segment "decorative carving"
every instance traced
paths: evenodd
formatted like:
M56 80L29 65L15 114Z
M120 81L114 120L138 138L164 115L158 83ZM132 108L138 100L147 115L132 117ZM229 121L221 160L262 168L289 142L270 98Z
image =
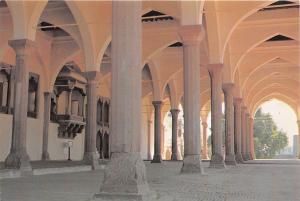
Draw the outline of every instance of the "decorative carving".
M86 124L83 116L84 114L84 101L86 94L86 85L87 81L80 71L78 67L76 67L74 63L68 63L63 67L58 76L55 82L54 91L55 97L52 97L51 102L51 121L57 122L59 124L58 131L58 137L61 138L74 139L78 133L81 133L84 128Z

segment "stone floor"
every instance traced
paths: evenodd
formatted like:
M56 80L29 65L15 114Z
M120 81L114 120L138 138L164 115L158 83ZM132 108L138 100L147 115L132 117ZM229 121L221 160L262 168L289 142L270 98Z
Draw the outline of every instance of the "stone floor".
M146 162L148 173L148 179L151 189L156 192L159 200L165 201L300 201L300 160L259 160L251 162L222 170L210 169L207 162L204 163L205 171L205 175L183 174L179 174L181 162L164 162L164 164L153 164ZM0 180L0 185L2 193L2 201L85 201L92 197L92 195L98 191L103 177L103 170L92 171L76 173L35 176L26 178L8 179Z

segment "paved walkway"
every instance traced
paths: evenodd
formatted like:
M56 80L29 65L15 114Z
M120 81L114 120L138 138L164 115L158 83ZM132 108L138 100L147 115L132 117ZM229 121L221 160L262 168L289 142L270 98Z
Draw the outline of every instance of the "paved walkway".
M157 195L160 200L167 201L300 201L300 160L288 161L266 161L260 160L241 165L223 170L219 170L207 168L208 163L204 163L205 167L205 175L179 174L181 162L166 162L163 164L152 164L146 162L148 173L148 179L151 189L157 192ZM39 176L35 176L27 178L7 179L0 181L3 201L86 201L95 193L99 190L100 184L103 177L103 170L75 173Z

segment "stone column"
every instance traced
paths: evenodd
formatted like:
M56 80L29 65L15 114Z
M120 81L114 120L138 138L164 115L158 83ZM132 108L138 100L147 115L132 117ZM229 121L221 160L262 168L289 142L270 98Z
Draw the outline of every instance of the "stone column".
M99 193L94 196L95 200L108 201L118 200L127 201L135 201L154 200L148 186L145 165L141 158L140 153L141 121L141 81L142 64L141 60L142 56L142 25L141 21L142 9L142 1L112 1L112 64L111 68L112 76L111 121L111 159L106 168L103 182Z
M15 85L14 87L15 79L15 69L13 68L11 68L11 71L9 83L9 90L8 105L8 114L13 114L14 98L14 93L12 92L16 91L14 89Z
M207 143L207 130L208 126L207 122L202 120L202 129L203 127L202 134L203 138L202 141L203 145L202 154L202 159L208 159Z
M242 147L241 132L242 134L241 125L242 116L241 113L241 107L242 99L240 98L235 98L234 101L234 133L235 141L234 139L235 145L235 157L237 162L239 163L243 163L242 152Z
M97 150L96 144L97 136L97 84L99 83L100 79L100 72L94 71L88 71L90 72L86 72L87 84L87 114L86 118L85 141L84 154L83 159L86 164L91 165L93 169L96 169L99 165L99 154Z
M223 84L223 89L225 100L225 148L226 152L225 161L226 165L236 165L235 155L234 148L234 115L233 96L233 92L234 84L232 83L226 83L228 84Z
M255 156L254 145L254 120L251 116L249 119L250 139L249 137L250 141L250 159L253 160L254 160Z
M148 139L147 142L147 156L148 160L151 160L152 159L151 152L151 131L152 121L150 120L148 120L148 126L147 124L148 128L148 132L147 139Z
M242 124L241 140L242 144L241 142L242 148L242 156L244 161L245 161L249 160L247 158L247 149L246 142L247 130L246 125L247 127L246 119L246 115L247 111L245 110L248 109L244 106L242 106L242 110L241 115L242 122L241 126Z
M250 160L250 148L249 150L250 146L249 147L250 139L249 141L250 132L249 134L250 129L249 122L250 124L249 119L250 116L248 112L246 112L245 117L245 130L246 128L245 135L246 135L245 137L246 155L246 159L249 160Z
M51 101L51 94L53 93L48 92L44 92L44 113L43 130L43 135L42 152L42 160L48 160L50 159L48 151L48 139L49 127L50 119Z
M297 121L298 129L298 157L300 160L300 120Z
M172 151L171 160L176 161L178 160L177 154L178 150L177 143L178 145L177 141L178 131L178 115L180 111L181 110L176 109L172 109L170 110L172 117Z
M201 149L200 126L200 56L200 43L203 37L203 31L200 25L192 25L188 26L182 26L179 31L179 35L181 36L183 44L184 80L184 147L184 155L183 164L181 172L193 172L202 173L201 156L200 149Z
M160 101L154 101L152 102L154 107L155 112L154 121L154 153L152 163L161 163L162 159L161 152L162 152L161 139L162 138L161 133L162 128L161 127L161 110L162 102Z
M5 166L9 168L18 168L24 171L30 171L32 170L29 157L27 153L26 143L27 127L27 119L28 97L28 87L29 81L28 62L30 54L30 50L33 43L32 41L25 39L21 39L19 40L15 40L9 41L9 45L13 48L16 54L15 80L14 85L14 101L13 124L11 147L10 152L5 161Z
M222 149L223 145L222 126L222 69L223 65L221 64L210 64L208 68L209 73L211 81L211 114L212 136L212 155L210 163L210 167L217 168L225 168L225 166L223 154Z

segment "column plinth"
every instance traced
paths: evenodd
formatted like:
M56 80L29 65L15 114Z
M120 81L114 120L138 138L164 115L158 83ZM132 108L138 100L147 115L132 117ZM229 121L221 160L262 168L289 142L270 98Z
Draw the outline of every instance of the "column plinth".
M155 112L154 119L154 153L153 158L151 162L154 163L160 163L162 162L161 149L162 145L161 147L161 111L162 102L160 101L153 101L152 103L154 107Z
M222 124L222 71L223 65L221 64L210 64L208 68L209 73L211 81L211 115L212 135L212 155L210 163L210 167L215 168L225 168L225 164L222 150L223 150Z
M44 95L44 114L43 131L43 136L42 153L42 160L50 160L49 154L48 151L48 136L49 128L50 118L51 100L51 93L49 92L45 92Z
M142 24L141 20L142 6L142 1L112 1L112 41L111 54L112 58L111 73L111 79L112 85L111 90L112 94L111 99L111 158L104 173L104 179L100 188L100 192L94 196L94 200L101 201L114 201L118 200L127 201L149 201L154 199L149 197L154 194L150 192L147 180L145 165L140 155L141 121L141 84L142 78L141 71L142 61L141 63L142 53ZM126 46L126 51L123 50Z
M16 54L16 60L14 90L14 101L13 122L13 126L11 146L10 152L5 161L5 166L8 168L16 168L22 171L28 172L32 170L29 157L27 153L26 141L27 129L27 120L28 98L28 84L29 80L28 63L30 53L33 42L24 38L19 40L15 40L9 41L9 45L13 48Z
M204 31L202 29L200 25L192 25L190 26L182 26L179 31L179 34L182 40L183 44L183 57L184 67L183 71L184 77L184 140L184 154L183 165L181 171L183 173L203 173L201 162L201 155L200 151L201 147L200 128L200 62L199 58L200 52L200 43L204 35Z
M223 84L223 89L225 100L225 149L226 153L225 158L225 164L228 165L236 165L235 155L234 150L234 113L233 98L233 94L234 84L232 83L225 83L227 84Z
M242 99L240 98L234 98L234 133L235 141L234 139L235 145L235 157L237 162L239 163L243 163L242 151L242 147L241 132L242 132L241 127L242 114L241 116Z
M180 111L181 110L175 109L171 109L170 111L172 115L172 149L171 160L176 161L178 160L177 152L178 152L177 142L178 130L178 115Z
M93 169L97 169L99 166L99 154L97 150L96 144L97 136L97 109L96 111L97 105L97 84L99 83L100 79L100 72L94 71L88 71L90 72L86 72L87 84L87 110L86 125L85 144L84 151L84 155L83 159L86 164L91 165Z

